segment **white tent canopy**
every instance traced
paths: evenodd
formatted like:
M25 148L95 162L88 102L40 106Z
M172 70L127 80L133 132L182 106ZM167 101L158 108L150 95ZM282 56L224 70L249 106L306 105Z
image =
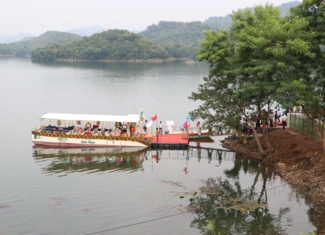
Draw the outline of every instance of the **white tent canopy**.
M112 122L118 122L131 123L135 123L139 121L139 115L134 114L130 114L126 116L110 115L101 115L81 114L73 114L53 113L47 113L40 117L43 119L50 119L63 120L67 120L78 121L76 120L85 121L91 121Z

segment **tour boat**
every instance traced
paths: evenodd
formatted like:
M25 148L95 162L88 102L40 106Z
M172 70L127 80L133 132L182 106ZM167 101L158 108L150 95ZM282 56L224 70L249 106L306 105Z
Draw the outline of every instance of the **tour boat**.
M35 128L32 132L32 142L36 145L50 146L81 147L143 147L143 148L151 146L152 136L144 134L139 127L141 119L139 121L139 115L130 114L126 116L110 115L71 114L55 113L47 113L40 117L40 128Z

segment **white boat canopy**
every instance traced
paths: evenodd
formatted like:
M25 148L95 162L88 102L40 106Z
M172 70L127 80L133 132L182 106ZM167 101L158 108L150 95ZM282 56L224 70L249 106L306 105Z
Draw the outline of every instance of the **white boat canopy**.
M131 123L135 123L139 121L139 115L134 114L130 114L126 116L112 115L102 115L82 114L73 114L53 113L47 113L40 117L43 119L50 119L65 120L69 120L78 121L76 120L85 121L93 121L114 122L120 122Z

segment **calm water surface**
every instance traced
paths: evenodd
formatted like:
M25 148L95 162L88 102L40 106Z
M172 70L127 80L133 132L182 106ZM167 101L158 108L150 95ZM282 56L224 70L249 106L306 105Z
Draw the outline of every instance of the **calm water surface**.
M48 112L103 114L123 115L138 114L142 108L147 119L157 114L160 121L174 120L177 126L183 123L188 112L196 108L198 104L188 100L188 96L202 83L202 77L208 73L208 66L204 64L187 65L182 63L144 64L112 63L70 63L66 62L44 63L34 63L27 59L0 59L0 79L2 89L0 93L1 114L0 195L0 235L7 234L209 234L208 227L224 234L297 234L302 231L321 229L323 209L315 207L296 190L284 182L269 169L230 152L192 148L183 150L149 150L125 153L119 149L46 149L32 146L30 131L39 124L38 116ZM255 202L262 203L257 207Z

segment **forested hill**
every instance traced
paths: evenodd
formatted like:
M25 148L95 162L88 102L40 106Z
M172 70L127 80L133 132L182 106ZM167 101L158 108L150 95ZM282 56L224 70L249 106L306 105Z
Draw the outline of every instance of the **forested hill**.
M203 31L211 29L207 24L204 24L199 21L191 22L172 22L160 21L157 26L156 24L147 27L147 29L139 34L140 34L152 41L157 43L164 44L178 44L182 45L185 44L189 46L197 46L197 42L203 38Z
M199 41L204 39L203 31L211 29L218 31L221 29L226 30L230 29L231 19L230 15L223 17L211 17L206 20L203 23L199 21L191 22L170 22L162 21L155 25L148 26L145 31L139 33L148 39L156 43L162 44L172 57L178 58L185 57L193 57L199 46ZM300 2L296 1L293 2L285 3L277 7L281 10L283 16L289 13L290 8L299 5Z
M206 20L203 22L211 27L216 30L221 30L219 29L227 30L230 28L231 22L232 21L230 15L231 14L229 14L224 17L210 17ZM288 14L291 8L298 6L301 3L298 1L294 1L292 2L284 3L277 7L278 8L281 10L281 15L284 16ZM249 9L253 10L253 8L246 8Z
M160 45L154 43L139 35L130 32L126 30L119 30L115 29L102 32L89 37L84 37L80 40L74 42L69 45L63 45L55 44L35 50L32 54L32 59L37 60L71 59L80 60L132 60L167 59L169 56L166 50Z
M200 22L201 21L189 22L170 22L162 21L155 25L148 26L146 30L139 33L151 41L158 43L163 45L166 50L167 50L171 57L177 58L188 57L193 57L195 52L197 49L199 44L199 40L202 40L204 36L203 32L212 28L208 25Z
M195 53L199 47L199 41L204 39L203 31L213 29L218 31L222 29L228 30L231 23L231 17L228 15L224 17L211 17L203 22L198 21L190 22L170 22L162 21L155 25L148 26L146 30L137 34L131 33L124 30L110 30L87 37L82 38L75 34L64 32L50 31L32 39L6 44L0 44L0 56L10 56L23 57L30 56L32 51L36 50L32 57L36 60L51 59L56 59L60 58L65 59L98 60L119 60L140 59L144 60L151 59L162 59L170 57L179 58L190 57L194 58ZM279 5L282 15L288 14L290 8L298 5L301 2L295 1Z
M38 48L46 46L52 43L60 44L62 45L66 45L76 40L80 40L81 38L80 36L75 34L63 32L53 31L49 31L37 37L35 37L31 39L18 42L16 42L8 44L0 44L0 55L9 56L23 57L30 56L32 51L33 51Z

